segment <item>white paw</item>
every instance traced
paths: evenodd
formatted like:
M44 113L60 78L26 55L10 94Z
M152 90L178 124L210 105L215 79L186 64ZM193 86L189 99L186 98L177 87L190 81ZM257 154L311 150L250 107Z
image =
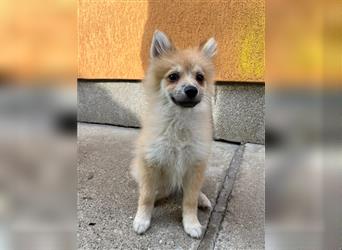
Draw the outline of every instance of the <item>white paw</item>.
M194 238L200 238L202 234L202 228L200 223L194 223L192 224L188 223L184 223L184 229L187 234Z
M134 231L138 234L142 234L149 228L150 224L150 219L141 218L137 217L135 217L133 224Z
M209 199L207 198L205 194L201 193L200 192L198 203L198 207L202 208L211 209L212 209L211 203Z

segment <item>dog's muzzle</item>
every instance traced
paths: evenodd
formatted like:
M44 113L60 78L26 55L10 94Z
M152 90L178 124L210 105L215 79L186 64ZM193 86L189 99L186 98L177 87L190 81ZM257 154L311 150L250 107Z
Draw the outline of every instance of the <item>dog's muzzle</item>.
M182 106L180 107L190 108L194 107L201 101L185 101L187 100L182 101L178 101L173 97L171 96L172 101L177 105Z
M198 90L195 86L189 85L184 87L183 91L179 92L175 94L170 94L171 100L177 105L182 106L180 107L190 108L195 107L201 100Z

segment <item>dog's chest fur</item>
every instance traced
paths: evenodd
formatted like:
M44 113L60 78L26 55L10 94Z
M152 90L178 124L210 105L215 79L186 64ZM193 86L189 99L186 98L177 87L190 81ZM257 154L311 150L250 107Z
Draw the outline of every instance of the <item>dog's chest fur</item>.
M160 110L157 124L151 128L151 133L152 137L147 146L145 153L145 159L150 162L153 166L161 168L162 173L168 178L170 187L181 187L183 177L188 169L194 167L200 162L206 161L209 155L210 146L210 142L207 135L209 131L204 131L211 128L202 122L210 122L203 119L203 115L192 110L180 110Z

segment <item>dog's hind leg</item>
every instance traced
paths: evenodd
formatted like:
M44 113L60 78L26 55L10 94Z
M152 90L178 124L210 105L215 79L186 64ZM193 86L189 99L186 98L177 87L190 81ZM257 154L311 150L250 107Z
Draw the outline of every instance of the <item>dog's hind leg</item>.
M208 199L206 195L202 192L200 192L198 200L198 207L204 209L210 209L212 208L210 200Z

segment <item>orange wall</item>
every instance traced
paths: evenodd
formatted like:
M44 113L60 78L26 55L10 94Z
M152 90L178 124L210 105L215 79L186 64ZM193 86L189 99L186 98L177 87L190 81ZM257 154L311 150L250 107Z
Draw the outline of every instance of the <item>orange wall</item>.
M232 81L249 81L264 82L264 74L265 4L263 0L216 1L123 1L103 0L99 1L79 0L79 78L85 78L94 79L98 78L119 79L142 79L147 65L150 42L154 30L158 29L167 33L176 45L181 48L198 45L200 41L213 36L218 40L219 51L215 61L217 68L217 80Z
M76 23L77 25L76 5L74 1L56 0L52 1L40 0L9 0L0 2L0 81L4 80L19 84L47 84L47 82L62 81L66 81L72 83L77 71L77 45L76 41L77 35Z
M311 88L315 89L330 88L340 88L342 80L342 38L341 34L342 26L341 1L316 1L306 0L298 1L294 0L278 1L269 0L267 3L266 45L267 43L266 72L266 78L269 86L273 87L288 88Z

